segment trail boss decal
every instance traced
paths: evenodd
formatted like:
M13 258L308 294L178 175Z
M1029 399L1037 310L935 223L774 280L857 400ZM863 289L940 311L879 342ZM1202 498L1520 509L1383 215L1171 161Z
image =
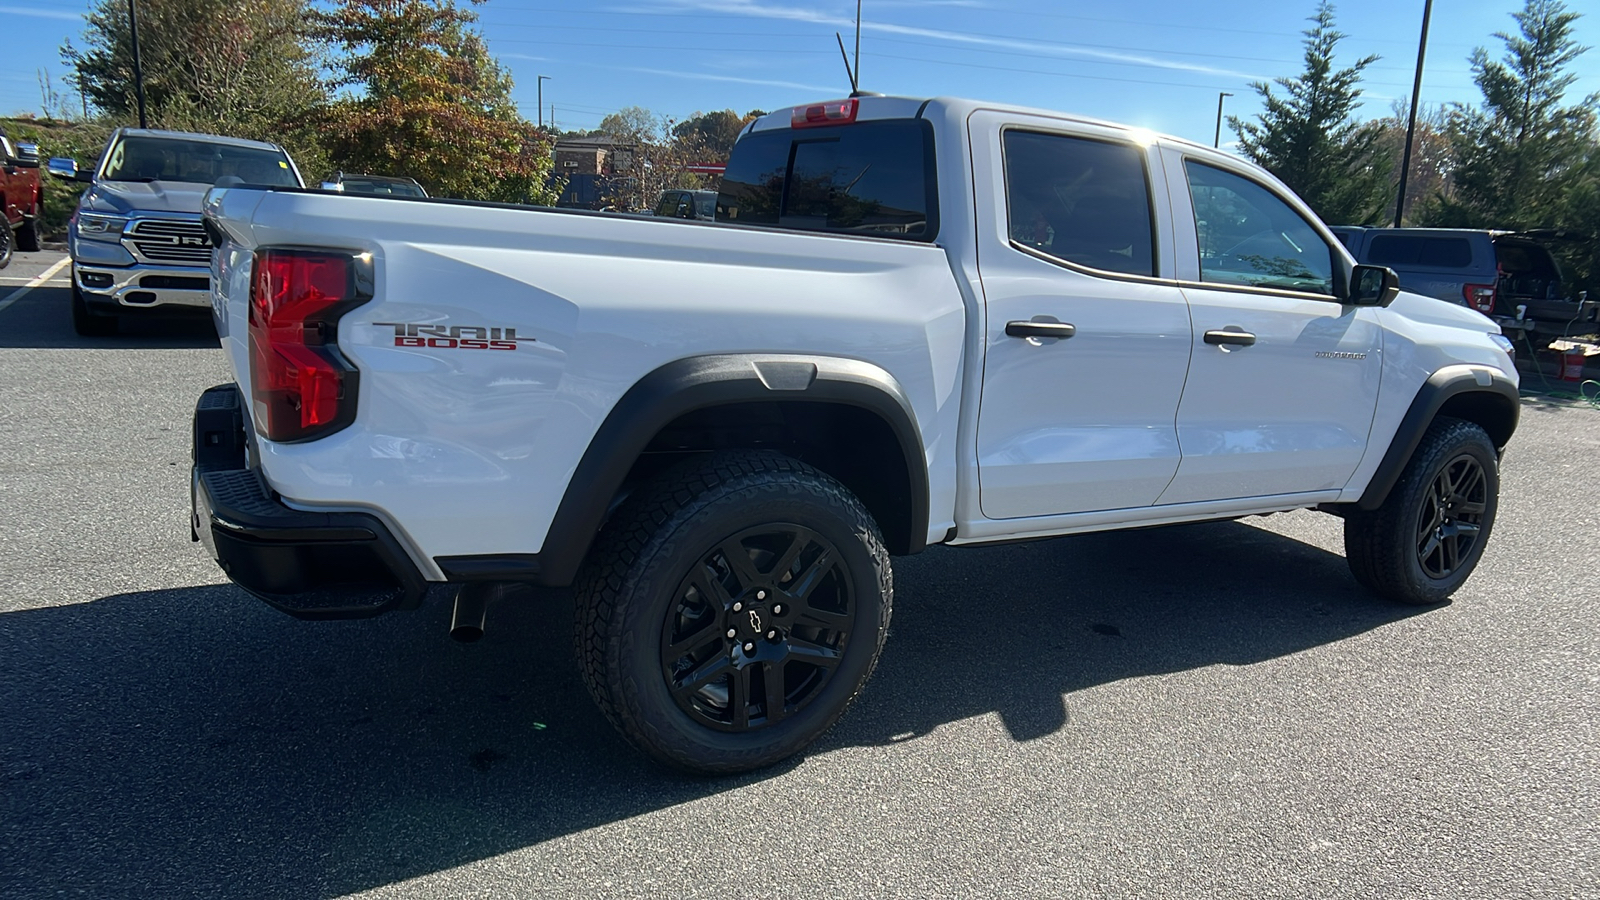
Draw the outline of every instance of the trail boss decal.
M535 338L518 336L514 327L450 326L426 325L410 323L374 322L374 327L393 327L394 347L447 349L518 350L518 342L535 342Z

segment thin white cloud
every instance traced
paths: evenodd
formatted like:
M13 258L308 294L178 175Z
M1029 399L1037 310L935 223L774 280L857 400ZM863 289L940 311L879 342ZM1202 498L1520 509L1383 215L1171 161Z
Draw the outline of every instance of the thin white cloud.
M839 86L823 86L786 81L759 79L703 73L665 70L637 67L615 67L601 66L599 67L667 77L674 77L695 80L711 81L786 88L798 90L821 92L835 94L841 90Z
M499 52L493 55L498 57L530 61L549 61L549 57L531 55L505 52Z
M64 20L75 20L80 21L84 19L85 14L54 10L46 10L27 7L0 6L0 14Z
M862 31L920 37L960 44L1036 52L1068 58L1092 59L1249 80L1260 80L1262 76L1201 64L1137 54L1015 39L968 34L943 30L868 21L862 21ZM675 7L751 17L819 24L842 29L855 27L853 18L840 17L814 9L764 5L746 0L676 0Z

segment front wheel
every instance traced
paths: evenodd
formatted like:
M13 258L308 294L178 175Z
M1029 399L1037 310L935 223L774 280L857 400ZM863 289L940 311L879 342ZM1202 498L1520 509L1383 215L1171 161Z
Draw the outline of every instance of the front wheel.
M1480 559L1494 523L1498 500L1498 458L1494 445L1480 426L1463 420L1440 418L1433 423L1383 505L1372 511L1349 513L1345 519L1345 546L1348 563L1359 583L1386 599L1413 604L1432 604L1444 601L1467 580Z
M6 268L11 263L14 253L14 240L13 231L5 217L0 214L0 269Z
M775 453L743 451L713 454L670 470L626 500L603 531L577 584L576 648L588 689L605 715L631 743L662 764L708 774L736 773L770 765L803 749L838 719L866 681L882 649L892 606L891 564L877 526L859 500L837 481L808 465Z

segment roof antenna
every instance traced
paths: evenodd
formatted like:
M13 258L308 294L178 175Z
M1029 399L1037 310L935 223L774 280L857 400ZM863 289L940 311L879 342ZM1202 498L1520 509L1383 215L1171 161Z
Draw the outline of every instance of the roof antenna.
M855 29L855 62L854 73L852 79L853 92L859 92L859 73L860 51L861 23L861 12L862 0L857 0L857 5Z
M856 95L858 88L857 75L852 72L850 60L842 41L842 36L836 31L836 36L841 54L846 70L847 79L849 79L852 90L852 96Z

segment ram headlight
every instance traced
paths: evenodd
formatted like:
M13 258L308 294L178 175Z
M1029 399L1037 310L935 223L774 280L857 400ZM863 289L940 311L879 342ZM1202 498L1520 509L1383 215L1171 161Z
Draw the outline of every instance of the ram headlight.
M99 240L119 240L128 221L126 217L81 213L77 216L77 229L80 237Z

